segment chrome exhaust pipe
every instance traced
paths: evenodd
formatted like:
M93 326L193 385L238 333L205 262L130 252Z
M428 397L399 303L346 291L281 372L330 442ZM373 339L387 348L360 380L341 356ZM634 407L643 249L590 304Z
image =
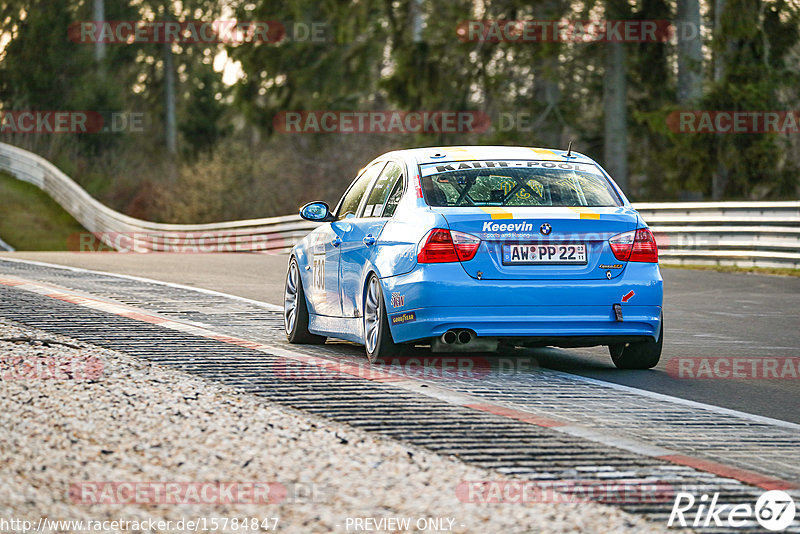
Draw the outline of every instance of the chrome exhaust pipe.
M448 330L441 335L431 339L431 348L432 352L454 353L475 352L493 352L497 350L499 345L499 338L487 337L479 337L473 330L456 328Z

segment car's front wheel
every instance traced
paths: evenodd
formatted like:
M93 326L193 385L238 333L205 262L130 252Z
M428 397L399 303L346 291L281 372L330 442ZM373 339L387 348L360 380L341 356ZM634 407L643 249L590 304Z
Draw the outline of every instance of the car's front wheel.
M296 259L292 257L290 261L287 273L284 298L284 326L289 343L321 344L325 343L326 337L313 334L308 330L309 318L308 310L299 270Z
M663 319L662 319L658 341L649 341L634 343L609 345L609 351L613 362L617 368L624 369L649 369L654 367L659 363L663 345Z
M373 362L380 358L384 359L396 355L399 351L399 345L394 343L391 333L379 279L373 274L367 283L364 310L364 342L368 361Z

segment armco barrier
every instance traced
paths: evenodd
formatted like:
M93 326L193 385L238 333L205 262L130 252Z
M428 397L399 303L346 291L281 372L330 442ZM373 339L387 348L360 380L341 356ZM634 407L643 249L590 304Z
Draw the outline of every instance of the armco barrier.
M714 202L692 203L639 203L634 205L656 235L662 263L691 264L731 265L742 266L800 268L800 201L783 202Z
M191 249L193 244L201 250L228 250L262 252L284 252L317 225L301 219L297 215L205 224L170 224L156 223L130 217L109 208L93 198L70 178L51 163L38 155L11 145L0 143L0 170L5 170L18 179L33 184L48 194L90 232L97 234L107 245L113 246L114 236L121 234L134 237L136 250L162 251L175 249L176 243L185 249Z
M683 264L713 264L747 266L800 268L800 201L783 202L638 203L634 205L657 236L661 262ZM110 247L116 234L133 235L136 240L135 249L150 251L174 250L176 246L190 248L194 242L201 249L283 253L317 225L300 219L297 215L206 224L165 224L146 221L124 215L101 204L51 163L34 153L0 142L0 170L5 170L18 179L34 184L47 193L89 231L102 236Z

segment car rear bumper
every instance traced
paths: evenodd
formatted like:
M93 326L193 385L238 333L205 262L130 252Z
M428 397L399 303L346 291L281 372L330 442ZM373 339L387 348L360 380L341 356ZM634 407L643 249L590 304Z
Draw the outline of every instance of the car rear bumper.
M469 329L480 337L514 338L540 344L570 346L601 344L623 338L657 338L661 324L663 292L661 275L656 264L632 264L627 265L622 275L611 280L477 280L467 276L459 264L435 264L419 265L411 273L382 279L393 339L398 343L424 340L440 336L449 329ZM616 320L613 304L621 304L623 321Z

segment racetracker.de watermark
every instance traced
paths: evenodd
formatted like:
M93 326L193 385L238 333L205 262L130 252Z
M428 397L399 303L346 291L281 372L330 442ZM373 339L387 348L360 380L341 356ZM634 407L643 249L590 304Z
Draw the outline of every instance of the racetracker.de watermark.
M95 43L121 44L144 43L165 43L169 42L186 44L207 43L241 44L246 43L278 43L288 36L286 26L281 21L247 21L227 20L205 21L141 21L84 21L71 23L68 29L68 37L71 41L84 44Z
M459 40L466 42L499 42L522 43L557 42L580 43L605 42L640 43L650 42L661 43L670 41L675 33L677 27L667 20L506 20L477 20L463 21L456 27L456 34Z
M286 502L291 493L286 485L276 482L201 482L153 481L100 481L71 483L68 496L73 504L132 504L143 505L166 504L173 505L196 504L272 504ZM314 499L314 488L308 488L298 492L310 502Z
M712 379L753 380L800 379L800 357L679 357L670 359L666 365L667 374L674 378L685 379Z
M729 111L697 110L672 111L667 117L666 121L668 129L674 133L752 134L775 133L784 134L795 134L800 133L800 111L777 111L749 110Z
M123 132L140 133L144 131L145 114L141 112L115 112L91 111L52 110L48 111L30 110L14 110L12 111L0 111L0 134L78 134L119 133Z
M538 368L538 362L531 358L488 358L480 356L460 355L430 355L426 356L398 356L390 358L379 358L373 363L352 362L314 358L299 360L286 360L274 365L273 371L276 377L294 381L339 378L362 378L385 381L408 379L437 380L482 380L494 374L504 374L525 373Z
M151 253L163 252L174 253L262 252L279 252L290 245L280 233L253 234L248 231L209 231L203 232L85 232L71 234L67 239L67 249L71 251L84 252Z
M273 127L277 133L318 134L327 133L411 134L424 133L484 133L490 128L491 120L487 114L479 111L404 111L307 110L303 111L282 111L277 113L273 119Z
M529 481L521 480L479 481L462 481L456 488L456 496L461 502L479 504L574 503L596 502L612 504L640 504L669 502L675 494L675 488L670 484L660 481L641 479L634 480L594 481L588 480Z
M97 380L103 373L104 366L101 360L92 356L57 356L31 355L19 356L11 355L9 356L0 356L0 379L5 381L20 380L47 380L66 381L70 380L79 381Z

